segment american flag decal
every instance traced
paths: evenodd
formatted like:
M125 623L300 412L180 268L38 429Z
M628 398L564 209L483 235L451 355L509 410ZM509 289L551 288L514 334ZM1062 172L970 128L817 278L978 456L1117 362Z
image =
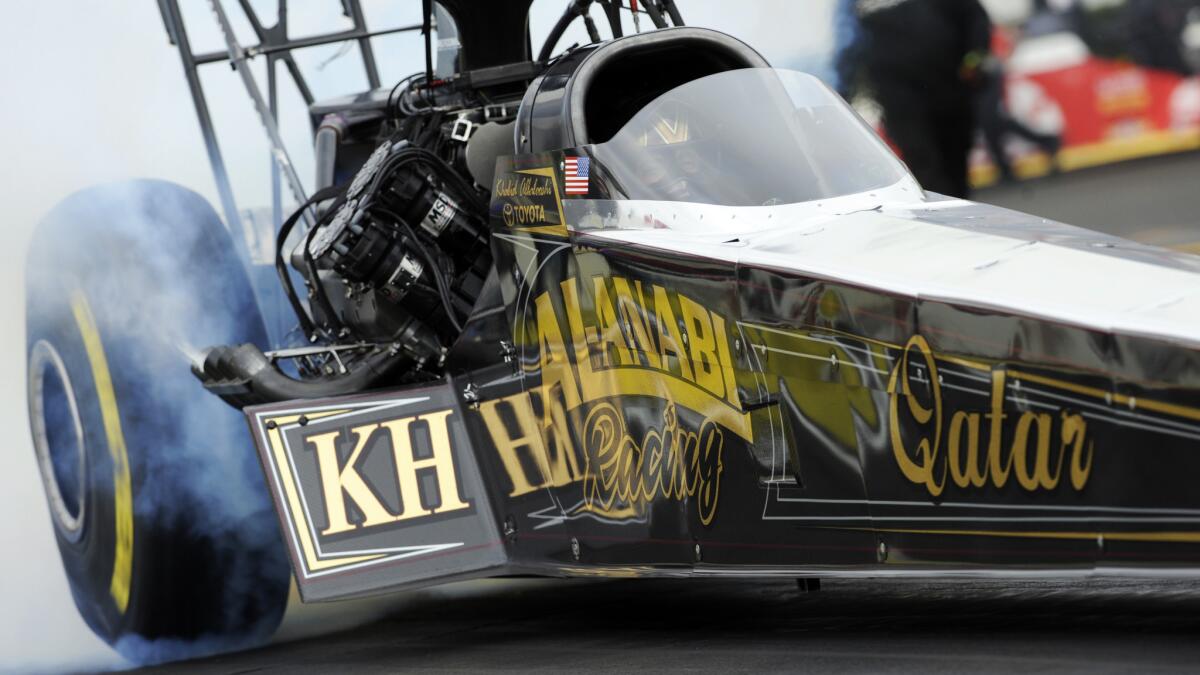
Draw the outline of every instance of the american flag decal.
M590 163L590 157L565 157L564 164L565 194L587 195L589 191L588 187Z

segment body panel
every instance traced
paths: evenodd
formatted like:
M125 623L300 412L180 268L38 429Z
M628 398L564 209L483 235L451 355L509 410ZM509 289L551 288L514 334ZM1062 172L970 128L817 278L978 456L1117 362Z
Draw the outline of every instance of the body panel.
M733 209L742 222L726 231L687 233L684 216L714 218L732 213L723 207L596 200L564 194L561 152L500 159L492 204L493 250L512 342L501 341L505 363L460 374L433 390L399 390L334 404L344 407L425 397L456 416L457 473L473 508L408 520L392 529L395 545L420 546L455 533L476 544L413 553L412 562L305 593L310 600L481 575L876 574L1072 574L1117 569L1159 573L1200 570L1200 501L1191 488L1200 431L1196 344L1184 310L1197 289L1193 259L962 201L884 201L867 194L838 204L837 212L787 207ZM264 440L266 415L298 414L282 408L251 414ZM351 413L345 428L371 423L379 412ZM361 466L363 476L395 475L393 466ZM391 417L429 415L426 402ZM346 435L337 461L348 462L352 444ZM387 503L388 517L403 515L400 505Z

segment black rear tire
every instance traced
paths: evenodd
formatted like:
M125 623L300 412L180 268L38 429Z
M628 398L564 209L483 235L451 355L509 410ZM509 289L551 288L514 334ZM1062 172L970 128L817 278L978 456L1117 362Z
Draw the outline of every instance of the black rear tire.
M31 427L60 552L77 608L94 632L131 660L145 664L256 645L274 632L286 604L289 570L279 528L243 417L201 387L188 370L197 346L250 342L266 347L265 331L246 272L221 221L201 197L180 187L156 181L140 181L92 188L66 199L41 224L28 255L26 313Z

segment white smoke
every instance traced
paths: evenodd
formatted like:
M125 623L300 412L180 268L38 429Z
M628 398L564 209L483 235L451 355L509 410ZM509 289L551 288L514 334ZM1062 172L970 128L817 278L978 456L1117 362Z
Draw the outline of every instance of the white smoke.
M175 559L168 564L180 575L191 575L186 583L203 584L204 569L220 569L225 611L236 626L247 612L244 601L263 607L280 607L289 572L278 527L243 416L204 390L190 372L195 346L253 341L267 346L246 276L218 217L200 196L159 180L109 184L72 196L48 216L27 263L26 290L40 305L30 307L30 318L69 311L65 298L72 292L83 292L93 311L116 392L133 471L134 538L154 541L153 548L185 555L176 537L204 542L212 557ZM251 645L270 636L276 616L268 612L264 621L242 631L192 642L130 638L117 644L119 652L140 663L157 662ZM89 468L99 476L91 484L100 485L113 468L93 450L89 452ZM198 611L182 601L166 611L187 615ZM98 421L89 403L83 403L85 424ZM70 351L82 348L68 341L59 346L70 363ZM29 330L47 330L31 320Z
M0 196L8 211L0 238L0 316L6 317L0 333L0 426L7 431L6 462L0 480L4 516L0 518L0 537L7 553L0 562L0 671L44 671L122 667L126 662L91 633L75 609L62 568L29 437L25 403L24 258L35 224L65 195L92 184L139 175L154 175L210 191L212 181L177 56L168 44L154 3L104 3L99 6L62 1L6 6L0 26L0 79L9 93L0 114L5 126ZM258 134L258 129L247 124L246 134ZM187 361L179 357L180 367L186 371ZM230 146L238 149L236 133Z
M6 554L0 558L0 671L95 670L125 665L80 619L66 585L30 441L25 411L24 258L35 224L65 196L93 184L144 175L169 180L201 192L213 205L218 203L189 95L176 52L168 43L154 1L83 3L71 0L7 3L0 12L0 79L6 95L0 109L0 201L6 212L0 235L0 423L7 439L0 481L0 538ZM680 0L688 22L727 30L757 46L772 62L785 62L789 53L821 50L828 42L828 13L833 1L730 3L717 0ZM262 133L236 77L225 68L212 67L204 82L242 207L267 204L267 155ZM385 39L377 54L386 81L421 68L418 37L408 35ZM193 39L197 50L219 48L205 2L183 1L189 18L207 21L205 26L193 21ZM566 0L536 0L532 18L535 45L560 13ZM368 11L388 11L375 25L411 23L419 2L370 3ZM301 117L281 124L305 179L307 122ZM332 64L314 83L320 97L338 95L347 84L337 66L354 61L349 55ZM317 30L329 20L312 8L327 0L313 0L293 7L293 20L307 23L298 34ZM386 602L364 613L331 604L314 613L322 618L294 635L307 634L330 613L360 619L381 612ZM183 368L200 344L180 345L184 352L172 355ZM324 60L330 53L312 49L312 59ZM284 91L284 104L294 103L294 92Z
M0 565L0 672L92 670L128 665L89 630L77 612L66 584L29 436L25 402L24 259L35 224L64 197L89 185L143 175L166 179L201 191L213 205L217 203L211 174L177 53L168 43L155 2L81 3L65 0L8 4L0 13L0 80L6 92L0 116L5 131L0 142L0 202L6 205L5 225L0 233L0 385L0 429L6 430L5 469L0 474L0 538L6 551ZM243 207L267 203L267 154L260 127L249 109L237 78L225 68L212 67L204 83ZM185 0L186 11L198 10L192 36L198 49L215 49L213 25L204 4ZM284 133L303 150L308 132L304 123L285 126ZM411 38L391 40L380 54L401 55ZM310 2L292 13L301 21ZM160 652L171 645L142 646ZM326 88L323 97L342 93ZM208 345L191 344L186 351Z

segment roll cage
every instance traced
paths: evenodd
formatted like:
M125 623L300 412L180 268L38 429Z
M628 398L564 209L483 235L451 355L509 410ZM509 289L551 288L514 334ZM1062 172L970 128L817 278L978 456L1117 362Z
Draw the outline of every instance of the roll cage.
M425 35L426 73L433 77L431 31L439 29L439 42L458 43L453 48L438 47L438 77L520 64L540 73L571 21L582 18L592 43L602 40L588 10L593 3L601 8L613 37L622 36L620 11L631 10L636 23L639 15L647 17L655 28L684 24L674 0L564 0L565 9L534 59L530 43L528 13L533 0L488 0L485 4L468 0L422 0L422 23L373 30L369 27L361 0L336 0L352 28L296 38L289 35L289 0L277 0L273 22L256 10L252 0L209 0L225 41L225 49L198 53L192 48L179 0L156 0L170 43L177 48L198 119L224 217L240 248L244 249L245 232L199 74L200 67L225 63L238 72L268 135L274 160L271 171L271 221L276 230L282 221L284 182L296 204L305 202L305 192L278 131L279 99L279 65L283 66L307 107L317 103L304 73L292 55L297 50L348 42L357 44L364 74L371 91L383 87L372 40L397 33L420 32ZM230 12L239 12L254 33L255 45L241 45L231 27ZM257 58L265 58L267 78L265 96L245 63Z

